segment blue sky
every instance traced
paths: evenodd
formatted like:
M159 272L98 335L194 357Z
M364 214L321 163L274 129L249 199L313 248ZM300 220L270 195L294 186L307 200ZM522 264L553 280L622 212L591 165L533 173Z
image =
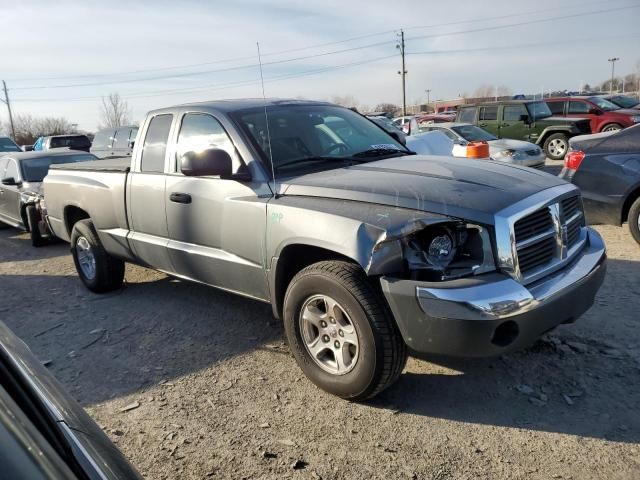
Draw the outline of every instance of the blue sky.
M100 96L117 91L129 102L134 120L140 120L148 109L193 101L261 95L256 64L256 41L261 42L267 96L328 99L336 95L352 95L363 105L373 106L381 102L400 103L399 55L395 45L397 31L404 27L407 39L408 103L425 101L424 89L431 88L431 98L452 98L463 92L471 93L482 84L505 85L515 93L565 88L577 89L581 82L599 82L610 76L609 56L621 57L615 68L622 74L640 71L640 7L640 0L581 1L519 0L437 2L429 0L395 2L364 0L283 1L269 2L256 0L212 1L58 1L0 0L2 14L0 78L6 79L16 112L41 116L62 116L90 131L98 125ZM6 112L0 107L0 121L6 121Z

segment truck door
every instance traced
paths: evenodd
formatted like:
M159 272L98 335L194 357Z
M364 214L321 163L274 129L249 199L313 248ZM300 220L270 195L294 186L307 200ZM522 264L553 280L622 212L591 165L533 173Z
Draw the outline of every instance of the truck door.
M6 186L3 182L0 186L0 214L12 222L17 223L22 223L19 200L20 196L20 187L15 184ZM21 177L16 160L9 158L6 163L6 167L0 171L0 177L2 180L9 179L13 179L18 185L21 181Z
M501 120L499 130L499 137L502 138L530 141L529 135L530 131L529 125L525 122L524 118L529 116L524 104L514 104L512 105L504 105L501 114Z
M168 246L173 264L178 274L188 278L262 299L268 299L267 277L264 271L263 246L265 232L266 202L268 187L260 183L215 177L185 177L180 170L180 157L187 152L196 152L211 148L225 149L233 159L233 172L237 173L246 168L229 136L220 122L209 113L184 113L181 120L174 151L169 168L172 173L167 177L166 192L166 210L170 241Z
M492 106L481 106L479 109L478 126L495 135L499 136L498 105L494 105Z
M137 258L149 266L169 272L174 272L167 249L168 233L166 218L165 186L166 178L165 170L167 145L174 115L168 114L159 114L151 118L144 133L144 142L141 148L137 149L133 165L133 171L129 173L127 189L127 202L130 230L128 237L131 246Z

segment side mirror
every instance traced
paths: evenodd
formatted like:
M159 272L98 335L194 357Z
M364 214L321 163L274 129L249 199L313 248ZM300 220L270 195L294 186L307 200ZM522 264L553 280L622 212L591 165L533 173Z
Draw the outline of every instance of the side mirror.
M223 177L232 175L232 160L229 154L224 150L217 148L212 148L199 152L186 152L181 158L181 172L186 176L218 176Z
M8 186L16 186L20 184L18 183L14 177L9 177L2 179L2 184Z
M525 114L521 114L523 115L520 115L519 120L520 122L529 123L529 115Z

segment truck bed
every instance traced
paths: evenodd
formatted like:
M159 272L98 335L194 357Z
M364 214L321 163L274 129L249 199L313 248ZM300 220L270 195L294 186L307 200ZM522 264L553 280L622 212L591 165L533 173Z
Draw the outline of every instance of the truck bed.
M84 171L107 172L120 172L127 173L130 169L131 157L113 157L104 159L91 161L60 164L52 164L49 169L75 170Z

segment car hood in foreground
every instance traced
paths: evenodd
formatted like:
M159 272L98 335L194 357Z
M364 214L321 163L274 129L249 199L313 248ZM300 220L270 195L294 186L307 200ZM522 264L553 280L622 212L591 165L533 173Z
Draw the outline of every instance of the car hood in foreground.
M358 165L308 174L281 180L278 189L281 194L331 198L387 205L446 215L485 224L493 224L495 213L520 200L543 190L567 183L557 177L532 169L490 161L478 161L445 157L417 155L386 159Z

